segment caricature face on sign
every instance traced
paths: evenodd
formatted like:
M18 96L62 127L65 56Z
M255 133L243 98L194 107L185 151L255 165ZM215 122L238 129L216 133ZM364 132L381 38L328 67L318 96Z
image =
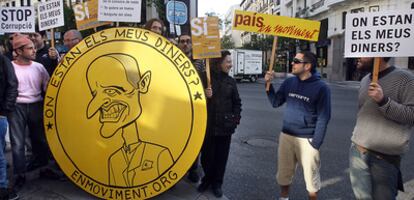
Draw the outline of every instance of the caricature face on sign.
M162 193L179 181L195 160L201 147L204 136L206 123L206 105L201 81L190 61L181 50L162 37L147 30L132 28L115 28L105 30L87 37L69 52L65 56L52 77L46 94L44 116L48 142L54 156L62 169L71 181L89 193L104 199L146 199Z

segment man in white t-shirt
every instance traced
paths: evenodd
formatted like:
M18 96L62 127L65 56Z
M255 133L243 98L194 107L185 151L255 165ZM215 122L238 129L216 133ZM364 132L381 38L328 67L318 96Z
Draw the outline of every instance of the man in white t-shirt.
M49 80L49 76L48 73L42 64L33 61L36 57L36 49L32 41L26 36L22 35L13 39L13 50L17 56L12 62L18 82L18 94L16 102L16 108L10 115L10 136L12 149L14 182L14 188L18 190L23 186L26 180L25 176L26 168L25 146L26 128L27 126L30 139L32 143L32 151L37 161L47 165L49 158L49 152L45 137L43 125L43 98L42 94L46 91L47 84Z

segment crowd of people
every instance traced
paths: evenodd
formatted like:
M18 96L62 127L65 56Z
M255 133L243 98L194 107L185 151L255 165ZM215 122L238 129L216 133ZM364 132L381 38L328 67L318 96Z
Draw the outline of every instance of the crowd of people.
M30 34L10 34L8 46L9 51L0 56L0 199L18 199L17 193L26 182L25 173L41 167L40 173L59 178L59 171L57 165L44 168L54 162L47 144L43 127L43 97L50 77L65 52L59 52L45 43L45 32L38 31ZM389 65L390 58L381 58L379 81L374 83L370 72L362 81L359 96L359 109L349 154L350 166L350 178L355 198L364 200L395 199L402 187L400 166L401 156L408 150L408 142L414 126L414 74ZM296 54L291 64L293 77L287 78L277 90L271 83L274 77L274 71L268 71L265 76L265 82L271 86L266 91L271 107L276 108L286 104L282 130L279 137L277 174L276 179L280 187L279 200L289 200L289 191L297 166L301 164L309 199L317 199L318 192L321 188L320 169L320 148L323 143L331 115L331 101L330 90L317 71L318 63L315 55L307 50ZM211 84L208 83L204 61L192 58L192 43L190 34L184 33L176 39L171 39L191 60L203 82L207 99L207 129L200 155L188 171L188 180L199 183L197 190L203 193L211 187L213 194L217 197L223 197L222 186L230 148L231 139L241 119L242 105L235 80L229 74L232 64L230 51L221 51L221 57L211 59ZM12 184L8 184L6 160L4 156L6 130L9 125L13 164ZM81 33L76 30L69 30L64 35L64 44L69 50L83 39ZM151 19L143 27L160 35L164 34L165 26L160 19ZM373 58L359 58L358 69L371 72L373 67ZM26 160L27 148L31 149L32 155ZM202 179L199 172L201 168L204 173ZM50 175L52 171L58 175Z

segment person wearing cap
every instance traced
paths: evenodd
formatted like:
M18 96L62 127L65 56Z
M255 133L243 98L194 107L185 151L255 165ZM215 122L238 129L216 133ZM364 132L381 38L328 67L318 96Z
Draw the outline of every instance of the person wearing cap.
M20 35L13 38L13 50L16 55L16 59L12 62L18 82L18 94L16 102L16 107L14 111L10 113L9 117L10 129L10 137L12 150L14 182L14 187L17 191L23 186L26 180L25 174L26 170L25 142L26 136L25 132L27 127L32 146L32 150L37 159L45 165L48 163L48 158L49 152L45 137L43 126L43 100L42 93L46 91L47 84L49 80L49 76L43 65L34 61L36 57L36 49L32 41L26 35Z

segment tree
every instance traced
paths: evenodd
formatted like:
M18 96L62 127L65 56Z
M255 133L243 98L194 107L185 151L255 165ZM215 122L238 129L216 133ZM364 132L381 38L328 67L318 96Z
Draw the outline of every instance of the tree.
M235 44L231 37L232 36L223 36L221 39L221 48L224 49L231 49L235 48Z
M219 21L218 24L219 22L218 27L219 25L219 30L222 30L224 23L222 19L218 16L218 13L212 12L206 12L205 15L209 17L216 16L214 17L218 17Z

